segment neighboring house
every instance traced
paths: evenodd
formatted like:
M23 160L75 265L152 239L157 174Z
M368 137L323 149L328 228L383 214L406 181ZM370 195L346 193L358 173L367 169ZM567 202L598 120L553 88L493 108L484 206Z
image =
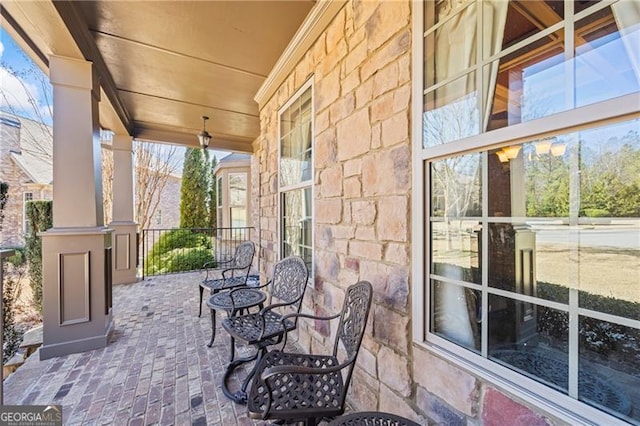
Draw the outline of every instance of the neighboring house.
M52 128L33 120L2 112L0 116L0 180L9 183L9 196L5 209L5 217L2 229L0 233L0 247L17 247L24 246L25 234L30 228L25 213L25 202L31 200L52 199Z
M223 157L218 163L214 171L216 183L216 190L217 228L244 227L250 226L251 199L249 193L251 186L251 156L246 154L234 153Z
M168 179L160 196L160 201L156 210L149 224L149 228L161 229L178 228L180 225L180 207L181 187L182 179L180 175L175 174L171 174Z

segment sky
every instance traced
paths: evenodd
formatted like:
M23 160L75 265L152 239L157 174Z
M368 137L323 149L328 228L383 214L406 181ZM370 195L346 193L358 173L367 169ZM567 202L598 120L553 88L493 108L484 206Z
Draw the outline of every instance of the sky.
M4 28L0 28L0 110L8 112L24 117L43 122L48 125L52 125L53 97L52 89L47 76L38 68L14 41ZM210 150L211 159L215 155L219 160L229 154L229 152ZM178 155L182 158L184 150L181 146Z
M0 29L0 109L21 116L37 120L40 119L48 125L52 125L52 90L48 82L48 78L28 57L14 41L4 29Z

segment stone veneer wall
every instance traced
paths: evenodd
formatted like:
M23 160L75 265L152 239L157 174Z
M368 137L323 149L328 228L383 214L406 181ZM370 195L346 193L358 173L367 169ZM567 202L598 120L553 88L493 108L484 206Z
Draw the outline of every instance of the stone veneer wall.
M473 375L413 344L411 336L410 270L411 144L410 132L411 106L411 1L368 1L350 0L305 55L276 93L261 109L261 134L256 143L252 166L258 178L253 180L254 199L261 200L256 212L261 273L269 275L278 256L278 193L278 110L312 75L314 79L315 137L314 142L315 288L307 291L303 311L323 315L340 310L346 287L360 280L371 280L375 291L374 302L350 390L349 400L357 410L378 410L396 413L413 419L421 424L433 423L453 425L478 424L513 424L513 415L529 424L547 424L547 419L502 393ZM310 352L328 352L332 341L328 329L315 330L305 324L300 327L299 343Z

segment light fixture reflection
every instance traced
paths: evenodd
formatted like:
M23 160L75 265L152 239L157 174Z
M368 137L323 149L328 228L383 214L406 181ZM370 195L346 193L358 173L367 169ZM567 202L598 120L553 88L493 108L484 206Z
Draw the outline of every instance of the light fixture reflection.
M552 145L552 140L550 139L543 139L545 140L541 140L534 143L535 149L537 155L543 155L549 153L550 149Z
M503 148L503 150L505 154L508 159L515 159L518 155L521 149L521 145L515 145L511 146L508 146Z
M556 156L561 156L565 154L566 150L566 146L564 143L558 142L551 145L550 150L552 155L558 157Z

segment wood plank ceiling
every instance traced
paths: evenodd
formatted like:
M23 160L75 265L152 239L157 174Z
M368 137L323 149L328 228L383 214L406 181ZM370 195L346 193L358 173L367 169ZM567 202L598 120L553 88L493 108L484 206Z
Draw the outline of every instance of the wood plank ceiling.
M279 57L314 4L311 0L291 1L119 1L55 2L54 5L85 56L100 66L100 58L108 75L101 83L120 118L134 137L197 146L197 134L202 128L202 115L210 116L206 129L212 134L211 148L251 152L251 144L259 133L258 107L253 98Z

